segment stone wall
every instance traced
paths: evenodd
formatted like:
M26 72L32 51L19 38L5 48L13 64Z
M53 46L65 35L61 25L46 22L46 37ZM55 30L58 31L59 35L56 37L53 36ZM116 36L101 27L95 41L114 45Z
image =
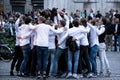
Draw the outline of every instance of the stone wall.
M92 8L95 13L97 10L100 10L103 15L104 13L109 11L111 8L114 9L118 9L119 12L120 10L120 1L118 0L118 2L114 2L114 0L48 0L44 0L44 9L48 8L53 9L51 8L56 7L60 9L62 9L64 8L68 11L66 12L74 12L78 9L82 11L86 9L88 14L91 8ZM12 10L10 2L10 0L4 0L4 12L8 12ZM33 8L31 4L31 0L26 0L25 7L25 13L27 13L27 12L32 10ZM89 2L84 2L86 1L87 1ZM82 2L80 1L84 1Z

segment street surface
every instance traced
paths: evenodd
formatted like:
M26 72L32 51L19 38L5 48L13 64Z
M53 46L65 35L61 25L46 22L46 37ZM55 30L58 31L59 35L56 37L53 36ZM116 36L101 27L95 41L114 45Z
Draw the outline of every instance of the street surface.
M111 77L104 77L90 78L80 78L80 80L120 80L120 52L109 52L111 51L107 52L107 56L110 64L111 74L112 72ZM0 61L0 80L36 80L36 78L26 77L11 76L9 74L11 62L4 62ZM75 80L73 79L58 78L51 78L51 77L46 80ZM99 72L99 58L97 58L98 70Z

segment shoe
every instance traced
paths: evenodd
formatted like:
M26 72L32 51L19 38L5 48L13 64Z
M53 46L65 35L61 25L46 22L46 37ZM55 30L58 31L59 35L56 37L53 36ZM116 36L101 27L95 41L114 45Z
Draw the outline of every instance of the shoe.
M36 77L36 73L31 73L28 75L32 78Z
M83 74L79 74L79 77L82 78L83 78Z
M96 75L94 72L92 77L95 78L97 77L97 73Z
M10 71L10 76L14 76L14 75L13 71Z
M106 77L110 77L111 73L112 72L108 71L106 73Z
M20 72L19 72L18 76L20 77L24 77L24 73Z
M39 75L38 74L37 79L41 79L40 80L43 78L41 77L43 76Z
M88 73L87 76L87 78L92 78L93 76L93 74L92 73Z
M102 72L100 72L99 75L100 77L104 77L104 73Z
M28 73L24 73L25 78L26 77L30 76L30 74Z
M67 74L68 73L64 73L59 77L64 78L65 78Z
M68 78L72 77L72 73L70 71L66 77L67 78Z
M73 78L78 79L79 79L79 76L75 73L73 73Z
M17 77L20 73L18 70L16 74L17 74Z

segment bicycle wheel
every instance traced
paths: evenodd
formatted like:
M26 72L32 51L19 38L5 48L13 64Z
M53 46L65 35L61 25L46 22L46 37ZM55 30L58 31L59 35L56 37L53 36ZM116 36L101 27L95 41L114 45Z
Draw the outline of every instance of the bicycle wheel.
M0 59L3 61L7 62L11 61L13 57L11 49L7 46L2 46L4 45L0 46Z

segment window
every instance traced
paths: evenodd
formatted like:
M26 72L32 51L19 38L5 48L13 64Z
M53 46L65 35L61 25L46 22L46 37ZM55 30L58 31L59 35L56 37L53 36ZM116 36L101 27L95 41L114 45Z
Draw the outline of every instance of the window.
M19 4L24 3L27 1L25 0L10 0L11 5L12 4L19 3Z
M80 3L91 2L97 2L99 0L74 0L74 2Z
M31 0L31 1L33 5L33 9L43 9L44 5L44 0Z
M44 0L31 0L32 3L44 3Z
M12 6L12 10L16 12L24 13L24 6Z
M120 0L107 0L107 2L120 2Z

